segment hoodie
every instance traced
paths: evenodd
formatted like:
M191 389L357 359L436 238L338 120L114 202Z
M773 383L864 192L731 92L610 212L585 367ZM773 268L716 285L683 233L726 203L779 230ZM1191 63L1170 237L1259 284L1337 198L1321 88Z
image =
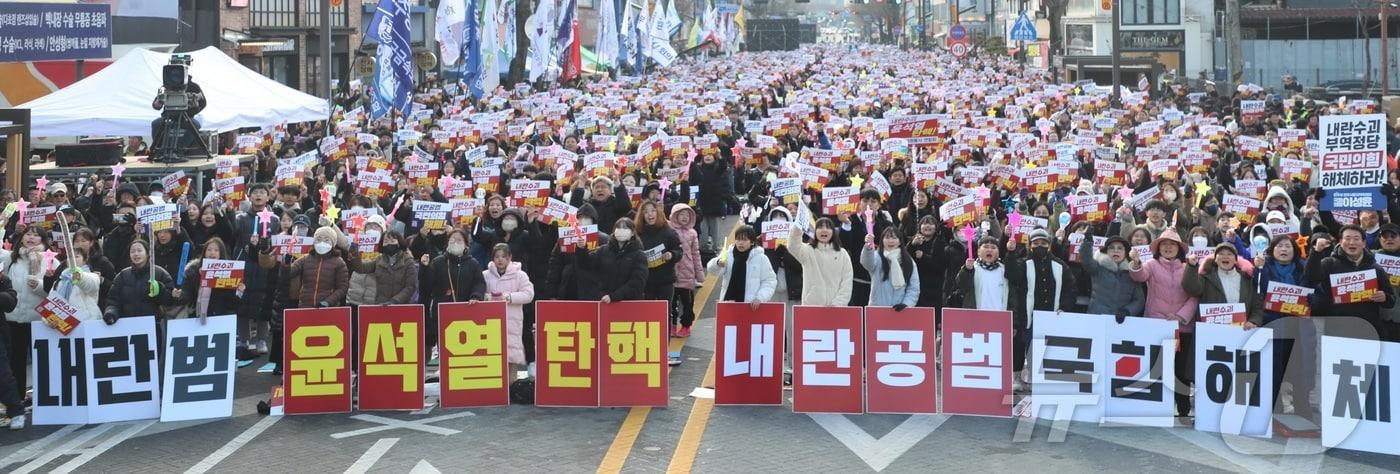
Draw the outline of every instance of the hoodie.
M697 283L703 281L704 276L704 270L701 265L698 241L698 235L694 227L698 217L692 208L685 204L681 203L672 207L669 217L668 223L679 239L682 252L681 258L674 263L675 288L694 290ZM689 222L683 225L677 222L677 217L683 214L689 215Z
M1277 186L1271 186L1268 190L1263 204L1264 208L1261 213L1261 217L1269 212L1268 203L1271 199L1278 197L1283 198L1286 203L1286 208L1282 211L1287 218L1286 222L1290 228L1296 229L1300 228L1300 222L1297 215L1295 206L1290 195L1286 192L1284 188Z

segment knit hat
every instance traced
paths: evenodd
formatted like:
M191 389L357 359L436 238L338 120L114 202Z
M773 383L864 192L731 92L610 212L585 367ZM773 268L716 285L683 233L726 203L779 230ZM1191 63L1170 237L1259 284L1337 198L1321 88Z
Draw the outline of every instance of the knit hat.
M338 239L338 234L334 228L327 226L322 226L315 231L314 236L314 240L323 240L335 244Z
M373 225L377 225L381 229L385 229L385 218L381 215L376 214L368 217L365 222L365 226Z
M1234 255L1238 256L1239 254L1238 250L1231 243L1225 242L1216 245L1215 250L1217 254L1222 250L1227 251Z
M1029 233L1028 243L1033 242L1039 239L1050 241L1050 234L1043 228L1037 228Z

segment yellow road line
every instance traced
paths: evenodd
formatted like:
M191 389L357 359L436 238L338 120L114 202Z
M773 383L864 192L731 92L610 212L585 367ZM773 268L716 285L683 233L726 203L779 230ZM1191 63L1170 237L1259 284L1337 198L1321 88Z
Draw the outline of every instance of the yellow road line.
M633 407L629 412L598 468L598 473L616 473L621 471L651 410L651 407ZM685 470L689 472L699 440L699 436L703 433L713 400L697 398L681 438L677 453L686 443L686 437L691 435L695 438L685 464ZM702 288L696 294L694 300L694 309L697 319L702 313L710 295L718 284L718 275L707 275ZM668 352L678 352L683 349L686 339L680 338L673 338L668 341ZM713 370L714 362L712 356L702 386L713 387ZM703 402L705 406L701 415L704 419L698 422L698 433L691 433L692 427L696 425L697 412ZM672 457L671 470L675 470L678 457ZM736 222L735 229L742 222ZM701 262L702 268L708 262Z
M713 406L713 398L696 398L667 470L668 473L686 473L690 472L697 453L699 445L707 426ZM707 387L713 387L714 381L714 358L712 357L708 366L702 386Z

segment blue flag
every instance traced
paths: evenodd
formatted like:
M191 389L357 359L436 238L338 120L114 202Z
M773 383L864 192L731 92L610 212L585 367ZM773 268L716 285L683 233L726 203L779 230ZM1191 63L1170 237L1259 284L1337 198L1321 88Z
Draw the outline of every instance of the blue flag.
M371 103L371 117L378 118L388 114L394 109L405 111L410 107L414 85L412 53L410 42L410 15L407 0L380 0L366 33L375 38L378 44L373 85L374 94Z
M479 99L483 96L482 84L484 64L480 49L481 30L479 4L477 0L468 1L466 25L463 30L464 38L463 44L465 61L463 67L462 76L473 98Z

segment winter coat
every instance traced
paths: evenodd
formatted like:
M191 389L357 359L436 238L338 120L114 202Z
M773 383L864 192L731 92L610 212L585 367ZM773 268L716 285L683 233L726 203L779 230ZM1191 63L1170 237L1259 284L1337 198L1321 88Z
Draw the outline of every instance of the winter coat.
M1229 302L1228 296L1225 292L1223 284L1218 272L1218 267L1213 259L1202 262L1198 271L1187 271L1183 272L1182 288L1189 294L1197 298L1199 304L1220 304ZM1238 267L1234 271L1239 274L1240 280L1238 300L1246 305L1246 320L1257 326L1264 323L1263 319L1261 298L1256 295L1254 286L1249 275L1245 274Z
M38 249L30 253L26 253L27 258L16 253L23 250L10 251L6 250L0 250L0 268L4 268L4 273L12 279L16 294L17 304L14 310L10 311L6 314L6 320L11 322L26 323L38 320L38 314L35 309L47 296L43 283L36 288L30 288L28 278L31 274L38 277L42 280L45 273L42 267L42 249Z
M1121 263L1114 263L1108 256L1093 249L1093 239L1086 235L1079 250L1082 268L1088 273L1092 288L1088 308L1088 314L1139 316L1143 315L1145 303L1145 293L1142 285L1131 278L1130 271L1132 262L1125 257Z
M1276 282L1298 286L1308 286L1305 279L1305 273L1306 263L1296 257L1290 265L1284 265L1276 260L1271 256L1267 256L1263 267L1257 268L1254 274L1253 283L1255 293L1262 301L1266 296L1270 282ZM1270 311L1263 311L1263 320L1266 325L1275 320L1292 316ZM1310 308L1314 305L1314 301L1320 296L1316 291L1306 300Z
M754 246L750 250L745 263L745 277L743 302L768 302L772 297L777 285L777 276L772 269L772 266L762 247ZM719 256L710 260L706 267L707 273L717 273L720 277L720 285L714 289L720 293L721 300L728 288L733 270L733 266L727 264L723 266L719 265ZM726 256L726 263L733 262L734 248L724 249Z
M195 311L191 314L199 315L198 298L203 283L199 273L202 265L202 258L187 263L184 272L183 284L181 288L181 296L177 301L180 306L193 306ZM207 309L204 315L212 316L236 314L240 304L239 296L236 289L210 289Z
M861 252L861 264L869 273L871 277L871 287L868 306L894 306L902 304L906 306L913 306L917 305L921 291L920 279L913 258L900 248L901 267L905 283L903 288L894 288L891 278L886 278L883 274L888 263L882 251L866 248Z
M498 271L494 261L482 272L488 297L493 300L497 299L494 294L501 294L500 300L504 301L508 295L509 299L506 309L507 336L506 340L508 364L525 364L526 360L522 338L524 319L524 306L534 301L534 286L530 281L527 274L522 270L519 262L510 262L503 274Z
M669 226L644 231L645 226L641 226L637 231L644 257L648 251L660 250L653 259L647 261L648 272L646 280L647 288L660 289L672 286L676 283L675 267L678 261L684 256L679 238L675 231ZM668 260L665 255L671 256Z
M66 299L78 310L77 318L82 321L96 320L101 319L103 314L99 301L100 289L102 285L102 275L79 268L76 278L65 268L61 274L51 293L61 295L66 292Z
M475 259L465 253L460 256L445 254L432 259L427 267L420 269L419 274L421 288L424 294L428 296L432 304L429 310L436 310L437 304L451 302L464 302L472 300L483 300L485 292L485 281Z
M1198 307L1198 299L1187 293L1181 285L1184 273L1188 268L1185 262L1174 259L1170 260L1157 258L1143 264L1139 269L1129 272L1133 281L1147 284L1147 289L1143 316L1177 321L1182 332L1192 333Z
M155 316L158 320L162 318L159 305L168 305L176 302L171 293L174 287L173 278L160 267L151 265L148 261L142 268L129 267L119 272L111 287L104 315L112 315L117 318L148 316ZM153 271L158 287L156 297L150 297L149 280Z
M13 311L17 304L17 295L12 280L4 274L0 272L0 312L8 312Z
M704 275L701 266L698 235L694 227L698 217L692 208L685 204L677 204L672 209L668 223L679 239L682 254L679 260L674 261L674 268L675 288L694 290L697 283L703 281ZM678 224L675 218L682 213L687 213L690 217L690 223L685 225Z
M349 286L349 269L343 258L339 249L334 249L323 255L313 252L293 262L289 270L289 283L290 295L297 299L299 308L316 308L322 301L334 307L342 305Z
M728 214L728 198L730 194L728 175L728 171L724 164L717 160L712 164L707 165L698 161L692 167L689 174L691 186L698 186L697 203L699 210L703 217L720 217Z
M845 306L850 302L853 284L851 260L845 250L839 247L819 248L802 243L802 230L794 225L788 240L788 249L791 254L802 266L803 279L801 304L815 306Z
M407 251L401 251L393 257L381 254L374 262L361 263L358 258L352 258L349 262L349 267L354 273L351 286L353 294L355 278L362 278L369 281L374 293L362 293L357 304L408 304L418 290L418 264Z
M1381 311L1395 306L1396 292L1390 283L1386 271L1375 262L1374 254L1370 250L1365 250L1360 261L1354 263L1344 254L1340 244L1333 245L1334 252L1311 252L1305 272L1311 287L1315 288L1317 296L1312 314L1318 316L1352 316L1361 318L1375 326L1379 320ZM1385 302L1375 303L1369 301L1345 304L1334 304L1332 298L1332 289L1330 276L1340 274L1367 270L1371 269L1376 272L1379 290L1385 294Z
M614 194L601 202L585 196L586 190L582 188L577 189L572 192L569 205L580 207L584 204L588 204L592 206L597 214L594 221L601 233L611 234L617 219L624 217L631 211L631 202L625 186L617 186L614 190Z
M644 296L644 290L648 273L647 262L640 245L639 239L635 237L622 244L615 239L610 240L608 244L600 246L597 250L587 253L583 260L583 267L593 269L599 279L599 297L608 296L613 301L641 300Z
M158 266L165 270L168 274L173 275L184 271L180 263L183 247L188 240L185 234L177 231L173 232L171 240L167 243L162 244L157 240L154 244L153 254L152 258ZM190 251L186 260L196 260L202 253L200 249L191 245Z
M944 303L944 292L946 257L946 242L941 238L930 238L917 245L912 242L905 247L913 259L920 281L920 288L918 302L915 306L926 307L942 307Z
M1007 259L1005 275L1011 287L1008 297L1008 305L1013 313L1013 323L1015 328L1033 327L1034 311L1065 311L1073 309L1078 292L1073 272L1067 264L1052 255L1047 257L1049 276L1055 285L1054 292L1048 308L1036 308L1035 294L1039 280L1034 259L1022 257L1025 248L1021 248Z

